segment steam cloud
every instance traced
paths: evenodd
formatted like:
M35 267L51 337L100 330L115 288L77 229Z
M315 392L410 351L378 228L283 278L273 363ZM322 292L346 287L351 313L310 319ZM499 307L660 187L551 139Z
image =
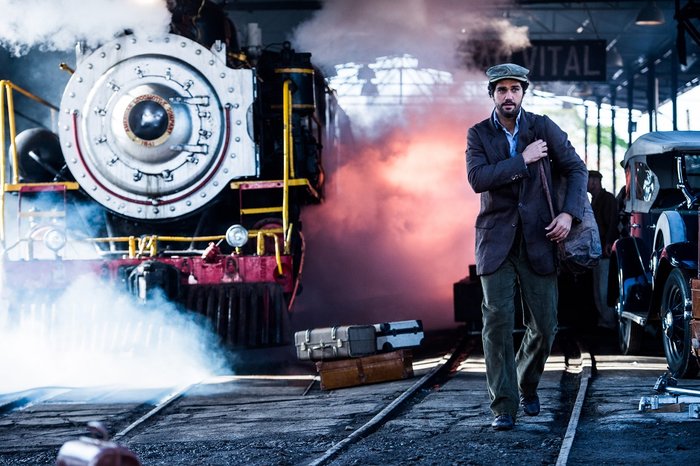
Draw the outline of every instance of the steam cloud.
M109 40L129 29L136 33L147 35L158 35L168 31L171 16L165 5L166 0L0 0L0 9L2 16L0 23L0 43L16 55L23 55L35 46L44 51L63 51L72 49L79 40L85 41L87 46L94 47Z
M14 302L0 310L0 375L0 393L20 391L28 388L52 386L75 387L119 385L143 388L176 386L196 382L208 377L226 372L223 352L217 345L213 335L195 322L192 317L181 313L171 304L160 299L141 306L93 277L84 276L76 280L57 300L36 304Z
M352 62L371 63L380 56L409 54L418 59L422 67L428 67L451 71L475 65L470 57L466 57L460 50L461 44L476 41L487 41L494 46L496 53L505 54L528 45L527 28L513 26L505 20L494 17L482 0L403 0L399 2L391 0L358 0L350 2L341 0L326 0L323 8L309 21L303 24L295 31L293 42L299 50L311 51L316 65L328 72L337 64Z
M339 159L324 160L328 175L326 204L305 210L304 226L307 237L307 265L304 273L305 289L298 302L299 313L294 321L297 327L349 323L374 323L395 320L422 319L426 328L445 328L454 325L451 284L467 275L468 265L474 261L474 221L479 209L479 199L466 182L465 148L467 128L488 116L493 106L487 95L483 71L468 53L471 40L488 38L496 53L502 54L527 45L526 28L515 28L502 19L494 19L482 2L412 0L399 2L388 0L363 0L351 2L327 0L323 9L295 31L294 48L312 53L312 61L328 72L337 64L352 63L372 64L377 57L408 54L418 59L419 68L435 68L453 73L453 98L423 99L428 104L395 106L393 116L384 108L371 107L347 108L355 130L354 143L344 142ZM480 86L475 98L468 100L460 88L467 80ZM374 113L372 128L356 126L363 113Z

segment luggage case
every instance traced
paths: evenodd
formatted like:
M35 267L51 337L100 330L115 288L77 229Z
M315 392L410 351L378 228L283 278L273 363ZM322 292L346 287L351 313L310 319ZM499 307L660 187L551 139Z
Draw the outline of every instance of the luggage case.
M390 351L403 348L408 348L420 346L424 338L423 326L421 320L408 320L406 321L400 321L374 324L377 339L376 344L377 351Z
M399 350L392 352L379 354L357 358L334 361L321 361L316 363L317 370L320 375L321 389L327 390L404 379L413 377L412 354L409 350Z
M317 361L333 359L360 357L376 353L376 342L375 327L371 325L348 325L325 328L309 329L295 333L295 343L298 359L307 360Z
M93 435L97 435L101 438L96 438L83 436L78 440L72 440L65 443L61 446L57 457L56 466L141 466L141 463L135 454L126 448L108 440L107 432L105 428L101 423L92 421L88 423L88 427Z

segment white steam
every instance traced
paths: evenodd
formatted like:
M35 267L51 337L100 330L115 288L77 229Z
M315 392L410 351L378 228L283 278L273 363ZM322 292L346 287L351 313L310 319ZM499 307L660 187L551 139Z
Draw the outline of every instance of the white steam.
M499 44L499 53L505 53L528 45L527 28L513 26L505 20L496 17L482 0L401 0L356 0L351 2L342 0L326 0L323 8L311 20L304 23L295 31L293 41L297 49L312 52L314 63L327 71L339 64L351 62L373 63L377 57L408 54L418 59L420 66L449 70L471 65L459 51L463 42L488 41Z
M107 286L94 277L84 276L75 281L57 300L36 304L14 302L5 304L0 314L0 393L8 393L35 387L59 386L76 387L115 385L144 388L149 387L166 387L192 383L224 372L225 361L213 335L187 315L180 312L172 304L162 300L155 300L145 305L136 304L131 298Z
M64 51L72 49L77 41L84 41L88 47L95 47L110 40L128 30L144 35L158 35L168 32L171 15L166 7L165 0L0 0L0 10L2 17L0 24L0 43L16 55L26 54L31 48L38 48L43 51Z

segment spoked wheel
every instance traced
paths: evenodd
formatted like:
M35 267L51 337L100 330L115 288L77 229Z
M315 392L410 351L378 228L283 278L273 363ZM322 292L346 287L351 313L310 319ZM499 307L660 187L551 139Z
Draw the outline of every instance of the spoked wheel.
M691 349L690 318L690 294L688 281L681 270L675 268L669 276L664 287L662 298L660 315L661 319L664 350L669 369L673 377L687 378L696 376L699 368L698 362Z
M619 284L618 288L619 290L618 301L616 305L616 313L618 317L618 343L621 354L626 355L638 353L642 345L643 335L643 328L630 319L621 317L621 313L625 299L623 282L622 271L619 271L618 276Z

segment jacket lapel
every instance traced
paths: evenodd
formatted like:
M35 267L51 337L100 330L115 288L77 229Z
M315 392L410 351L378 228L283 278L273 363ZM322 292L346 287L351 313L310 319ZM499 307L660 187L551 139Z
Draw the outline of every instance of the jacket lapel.
M504 160L510 157L510 153L507 140L502 130L495 125L493 121L493 113L485 126L486 128L486 133L484 138L485 148L489 155L489 157L494 163L500 160Z

